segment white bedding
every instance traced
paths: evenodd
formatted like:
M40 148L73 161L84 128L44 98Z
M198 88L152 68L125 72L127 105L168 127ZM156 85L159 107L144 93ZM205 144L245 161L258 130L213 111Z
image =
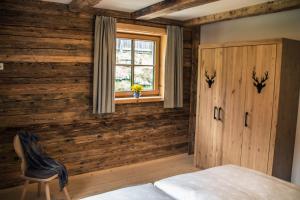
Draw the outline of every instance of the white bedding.
M289 183L253 170L231 165L227 165L225 166L217 167L201 171L175 176L158 181L154 185L175 199L180 200L254 200L300 200L300 188L294 185Z
M173 200L169 196L165 194L161 191L153 186L153 184L149 183L150 184L139 185L120 189L109 192L96 195L89 197L81 199L83 200Z

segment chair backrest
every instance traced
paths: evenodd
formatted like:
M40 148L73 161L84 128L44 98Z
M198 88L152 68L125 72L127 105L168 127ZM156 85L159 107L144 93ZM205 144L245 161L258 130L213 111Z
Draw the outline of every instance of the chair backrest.
M18 156L21 160L21 167L22 175L25 175L25 172L27 168L27 165L24 152L21 144L20 139L18 135L17 134L14 138L14 149Z

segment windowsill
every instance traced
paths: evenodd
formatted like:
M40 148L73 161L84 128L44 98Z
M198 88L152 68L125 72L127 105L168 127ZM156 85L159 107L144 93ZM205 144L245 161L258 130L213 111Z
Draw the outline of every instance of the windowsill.
M114 104L122 104L135 103L152 102L160 102L165 100L160 96L145 96L147 97L133 98L135 97L119 98L115 98L114 102L116 103Z

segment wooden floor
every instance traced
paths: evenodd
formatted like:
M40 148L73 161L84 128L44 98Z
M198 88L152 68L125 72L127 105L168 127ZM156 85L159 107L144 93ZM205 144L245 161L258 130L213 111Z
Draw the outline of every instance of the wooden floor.
M77 199L95 194L97 194L116 189L128 186L145 183L153 182L160 179L179 174L196 171L197 170L193 165L193 157L185 154L174 156L137 164L100 171L70 177L69 182L68 189L72 199ZM0 199L11 200L20 199L20 196L22 187L15 187L0 191ZM44 192L40 198L37 197L37 184L30 184L25 200L45 199ZM52 200L64 199L63 193L59 192L57 180L50 184Z

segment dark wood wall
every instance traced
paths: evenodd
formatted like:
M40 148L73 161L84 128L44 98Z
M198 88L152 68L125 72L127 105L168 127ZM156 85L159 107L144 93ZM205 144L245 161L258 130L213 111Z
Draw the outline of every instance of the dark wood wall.
M187 152L188 145L189 108L192 46L191 30L184 30L184 109L164 109L162 102L116 105L116 113L99 116L91 114L92 88L92 64L94 15L70 13L65 5L52 3L18 0L0 0L0 62L4 63L4 70L0 72L0 175L1 179L0 188L4 188L20 184L20 164L14 152L12 143L14 135L20 130L27 130L39 135L43 145L48 154L64 163L72 175L125 165Z

